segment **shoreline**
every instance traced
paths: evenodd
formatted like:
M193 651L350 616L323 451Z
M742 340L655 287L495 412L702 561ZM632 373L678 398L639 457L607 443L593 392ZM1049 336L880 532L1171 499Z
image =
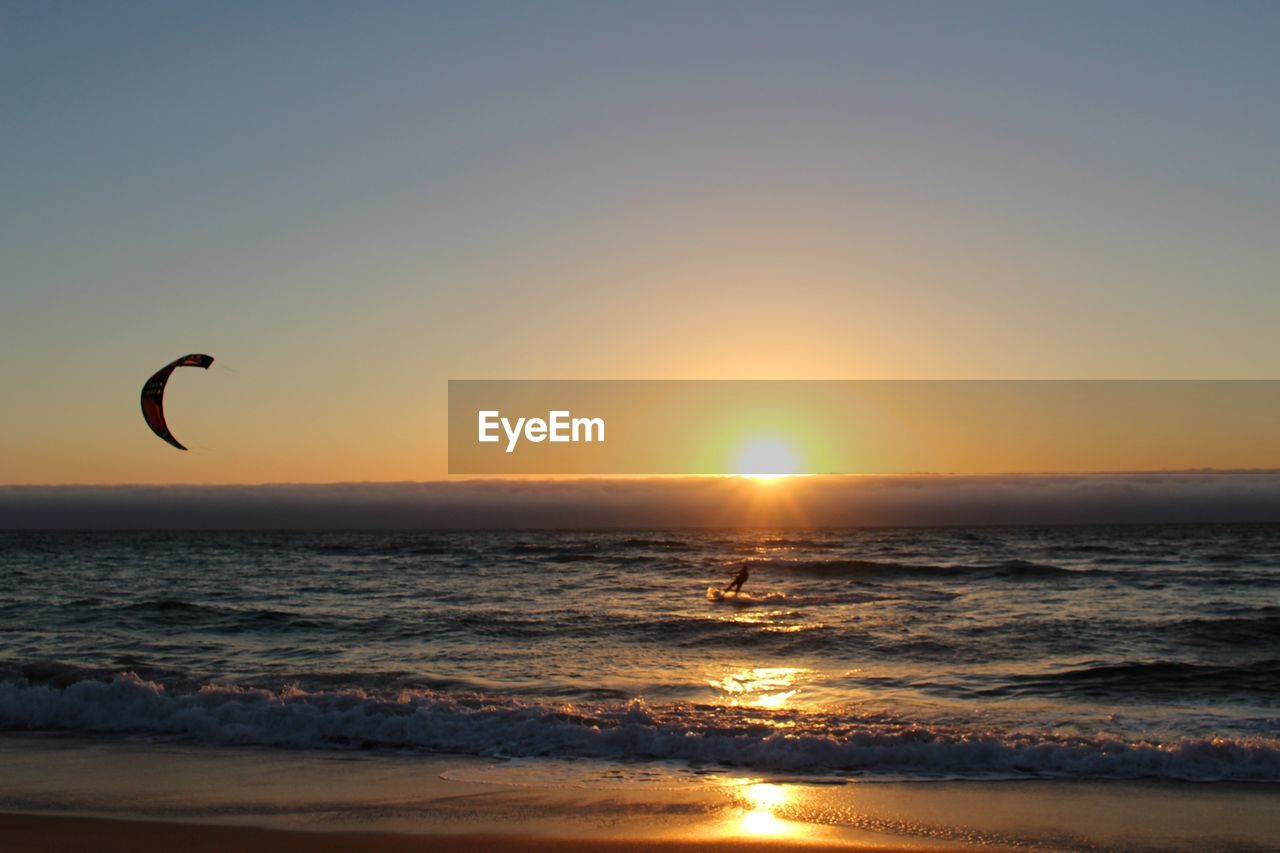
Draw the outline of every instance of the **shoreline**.
M915 850L1276 849L1280 834L1280 784L1029 779L996 781L876 781L800 779L703 771L653 763L538 760L512 761L430 753L329 752L248 747L219 747L133 738L25 732L0 735L0 837L6 850L98 849L103 850L408 850L618 851Z

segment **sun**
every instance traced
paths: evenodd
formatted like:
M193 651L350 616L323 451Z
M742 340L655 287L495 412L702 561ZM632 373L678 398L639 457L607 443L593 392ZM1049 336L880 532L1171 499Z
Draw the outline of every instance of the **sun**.
M796 458L790 447L780 440L767 439L754 441L744 447L738 458L737 470L739 475L765 480L797 474Z

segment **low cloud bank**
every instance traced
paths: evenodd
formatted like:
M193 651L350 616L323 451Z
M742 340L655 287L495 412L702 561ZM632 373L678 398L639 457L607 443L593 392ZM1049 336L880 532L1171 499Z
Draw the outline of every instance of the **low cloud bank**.
M410 528L652 528L762 526L850 526L1187 522L1280 522L1280 471L1066 475L817 477L765 483L735 478L551 481L488 481L231 486L0 486L0 529L219 529Z

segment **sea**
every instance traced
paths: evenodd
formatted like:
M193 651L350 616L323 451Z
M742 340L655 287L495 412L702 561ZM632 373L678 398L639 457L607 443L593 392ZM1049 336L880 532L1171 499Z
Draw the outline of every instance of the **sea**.
M463 754L507 762L602 762L623 772L740 773L810 781L1064 778L1280 782L1280 524L919 529L422 532L0 532L0 730L296 750L385 750L412 755ZM718 593L745 560L751 576L738 596Z

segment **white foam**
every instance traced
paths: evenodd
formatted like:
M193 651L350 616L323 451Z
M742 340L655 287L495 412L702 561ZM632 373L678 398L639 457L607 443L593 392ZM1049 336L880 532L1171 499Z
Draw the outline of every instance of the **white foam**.
M193 693L170 693L163 685L124 673L109 681L84 679L62 689L16 681L0 684L0 728L143 733L182 737L212 744L245 744L300 748L414 748L489 756L667 760L705 762L762 770L884 777L973 778L1024 776L1137 778L1150 777L1190 780L1280 781L1280 742L1273 738L1185 738L1164 742L1019 733L1008 734L852 718L817 718L805 728L760 730L760 710L751 710L751 721L738 718L736 709L678 705L651 707L642 703L551 706L481 696L409 691L382 694L361 690L315 691L287 688L279 692L210 684Z
M752 606L764 604L782 604L790 601L786 593L778 591L771 592L758 596L741 591L727 592L715 587L708 587L706 595L707 600L712 602L730 604L740 606Z

